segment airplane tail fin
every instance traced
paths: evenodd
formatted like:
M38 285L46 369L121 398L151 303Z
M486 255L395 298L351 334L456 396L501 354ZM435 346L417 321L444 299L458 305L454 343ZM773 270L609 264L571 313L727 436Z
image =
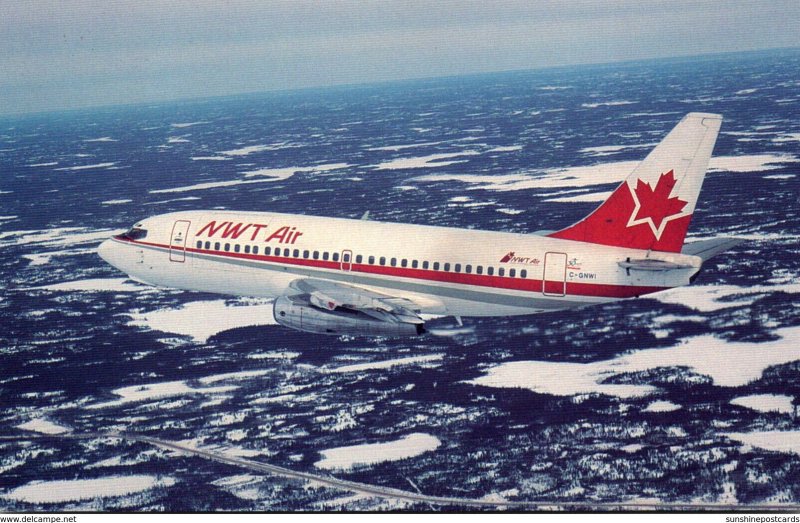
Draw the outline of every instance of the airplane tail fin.
M597 209L576 224L548 235L556 238L628 248L669 252L680 252L688 229L722 120L721 115L704 113L688 113L676 126Z

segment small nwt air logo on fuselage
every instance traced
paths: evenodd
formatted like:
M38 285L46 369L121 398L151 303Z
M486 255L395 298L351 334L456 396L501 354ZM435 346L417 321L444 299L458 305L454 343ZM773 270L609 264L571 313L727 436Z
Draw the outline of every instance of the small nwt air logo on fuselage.
M500 263L522 264L537 265L541 263L540 259L533 257L528 257L516 256L515 252L511 251L501 258Z

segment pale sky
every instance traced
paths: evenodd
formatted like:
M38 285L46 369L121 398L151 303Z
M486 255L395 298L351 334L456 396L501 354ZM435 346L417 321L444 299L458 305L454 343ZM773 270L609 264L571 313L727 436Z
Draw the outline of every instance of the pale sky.
M417 0L390 1L344 0L330 1L202 0L97 0L0 0L0 115L104 105L191 98L273 90L537 68L542 67L800 46L800 0L765 0L743 1L697 0L650 1L636 0L533 0L483 1Z

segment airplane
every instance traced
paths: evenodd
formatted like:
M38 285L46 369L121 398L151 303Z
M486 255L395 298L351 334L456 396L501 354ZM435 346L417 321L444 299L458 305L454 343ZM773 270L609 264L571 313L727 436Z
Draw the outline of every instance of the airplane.
M139 282L157 286L230 295L274 298L273 312L276 323L300 331L320 334L379 336L417 336L425 333L425 319L453 315L460 325L462 317L526 315L606 303L646 295L692 283L706 260L740 242L726 237L683 244L722 120L721 115L695 112L685 116L597 209L578 222L563 229L525 234L373 221L369 219L345 219L291 214L205 210L178 212L154 216L138 222L126 232L104 241L97 250L102 259Z

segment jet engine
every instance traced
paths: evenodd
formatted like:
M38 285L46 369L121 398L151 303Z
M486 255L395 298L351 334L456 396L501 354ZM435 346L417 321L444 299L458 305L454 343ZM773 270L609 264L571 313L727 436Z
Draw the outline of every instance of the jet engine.
M416 336L425 333L424 324L421 320L411 321L407 318L385 312L377 314L372 310L370 315L360 310L339 306L332 309L323 309L312 304L311 295L297 295L293 296L280 296L275 300L273 312L275 320L280 325L301 331L319 334L336 335L395 336Z

